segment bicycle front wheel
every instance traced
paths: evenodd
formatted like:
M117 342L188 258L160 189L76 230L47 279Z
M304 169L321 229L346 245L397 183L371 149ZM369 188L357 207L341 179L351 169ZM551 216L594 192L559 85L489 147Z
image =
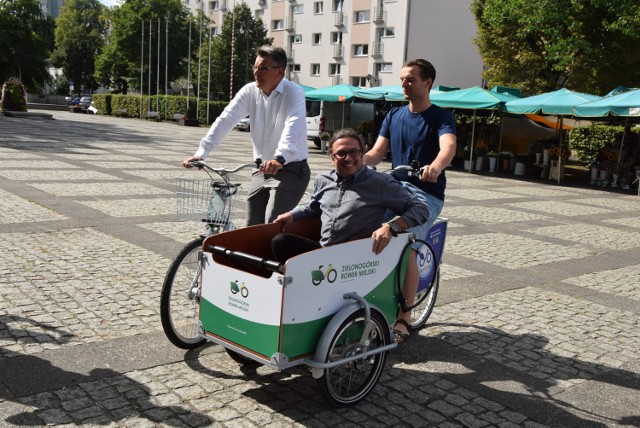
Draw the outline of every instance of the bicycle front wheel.
M176 346L183 349L192 349L201 345L206 341L198 334L199 314L199 289L201 269L200 254L203 238L199 238L188 243L180 252L173 261L168 270L164 281L161 294L160 311L162 325L167 338Z
M348 406L356 404L365 398L371 391L382 373L388 352L382 352L377 354L337 366L330 369L325 369L323 375L317 381L322 394L327 401L336 406ZM330 362L357 355L376 348L382 347L390 343L390 330L383 316L376 311L371 311L371 328L366 346L360 343L360 339L365 329L364 309L360 309L352 314L346 319L333 336L325 361Z
M411 310L411 320L410 325L412 329L416 330L421 328L425 325L433 310L436 300L439 287L440 270L439 267L435 274L435 277L433 282L429 288L418 292L415 297L414 302L421 302Z

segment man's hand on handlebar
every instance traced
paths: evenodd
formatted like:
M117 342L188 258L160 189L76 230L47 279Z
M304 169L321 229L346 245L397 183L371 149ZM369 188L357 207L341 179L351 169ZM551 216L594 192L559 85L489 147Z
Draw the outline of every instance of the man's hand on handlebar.
M275 175L283 166L279 161L275 160L270 160L266 161L260 165L260 172L266 174L271 175Z
M193 156L186 159L182 162L182 166L186 168L192 168L193 166L193 162L201 160L202 159L198 156Z
M440 169L434 166L430 165L427 165L422 168L421 169L421 175L420 179L423 181L433 183L437 182L437 180L440 174Z

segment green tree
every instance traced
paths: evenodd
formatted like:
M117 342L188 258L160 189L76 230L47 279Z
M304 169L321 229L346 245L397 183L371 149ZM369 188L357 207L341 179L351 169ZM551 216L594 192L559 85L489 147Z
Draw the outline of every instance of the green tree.
M149 71L151 71L151 93L155 95L158 85L161 93L165 90L165 81L173 81L180 76L186 76L188 51L189 20L193 18L180 0L129 0L111 9L108 15L109 31L103 51L96 59L96 78L106 86L114 88L118 92L126 93L130 87L140 89L141 60L143 64L143 92L148 93ZM158 77L158 27L160 31L160 72ZM151 28L151 58L149 58L149 36ZM165 67L169 70L165 77ZM142 33L144 24L144 36ZM192 43L192 49L196 45Z
M55 47L51 59L52 64L57 67L62 68L66 76L73 82L75 92L80 93L84 89L94 89L98 86L94 78L94 61L96 56L102 48L105 31L105 25L101 17L104 7L98 0L67 0L64 5L57 20L57 27L55 33Z
M253 74L252 67L255 61L256 53L258 47L271 44L273 39L267 37L267 32L262 20L256 20L252 17L250 8L244 3L240 3L234 8L233 12L226 14L220 33L212 39L211 52L211 68L210 91L212 98L228 100L230 95L230 89L232 84L234 94L247 83L253 80ZM201 59L200 92L206 98L209 49L208 41L204 41L198 55ZM198 57L193 61L192 68L193 82L197 82L197 75ZM233 65L231 59L231 48L232 38L234 46ZM209 36L205 34L205 39Z
M12 76L17 76L31 91L40 88L42 84L50 78L46 68L46 60L49 55L49 48L52 39L53 21L42 13L39 2L35 0L0 0L0 84Z
M535 2L527 0L473 0L471 8L478 26L478 33L475 42L485 63L485 77L489 86L501 85L519 88L526 95L554 90L564 87L583 92L603 94L619 85L640 86L640 52L632 47L640 44L640 3L636 0L542 0Z

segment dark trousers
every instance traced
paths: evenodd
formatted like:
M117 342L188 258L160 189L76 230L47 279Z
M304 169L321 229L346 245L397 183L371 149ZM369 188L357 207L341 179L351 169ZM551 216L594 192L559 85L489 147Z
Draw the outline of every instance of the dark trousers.
M253 174L247 199L247 226L272 222L277 216L293 209L302 198L310 180L310 169L307 161L299 161L286 164L276 175L261 174L256 169Z
M281 263L285 263L289 259L303 253L321 248L321 245L317 242L295 234L283 232L275 236L272 240L272 249L276 260Z

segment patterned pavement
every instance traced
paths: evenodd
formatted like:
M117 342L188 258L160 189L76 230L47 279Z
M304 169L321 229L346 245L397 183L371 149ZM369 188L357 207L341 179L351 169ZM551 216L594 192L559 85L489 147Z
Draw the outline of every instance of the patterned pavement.
M164 339L158 314L160 288L167 266L182 245L200 232L198 225L175 221L174 178L202 178L200 173L178 167L182 159L191 154L206 130L138 120L53 112L55 120L0 117L0 426L164 426L275 427L290 426L507 427L570 426L581 427L640 426L640 220L640 197L577 186L450 171L444 215L450 219L438 303L426 327L390 354L380 382L364 402L352 408L334 409L323 401L311 376L302 368L278 373L263 367L249 370L236 364L218 345L184 353ZM222 146L211 154L209 161L229 167L250 161L249 134L233 131ZM330 167L329 160L311 145L309 161L313 175ZM243 225L245 193L241 193L237 224ZM247 184L249 178L241 173L235 181Z

